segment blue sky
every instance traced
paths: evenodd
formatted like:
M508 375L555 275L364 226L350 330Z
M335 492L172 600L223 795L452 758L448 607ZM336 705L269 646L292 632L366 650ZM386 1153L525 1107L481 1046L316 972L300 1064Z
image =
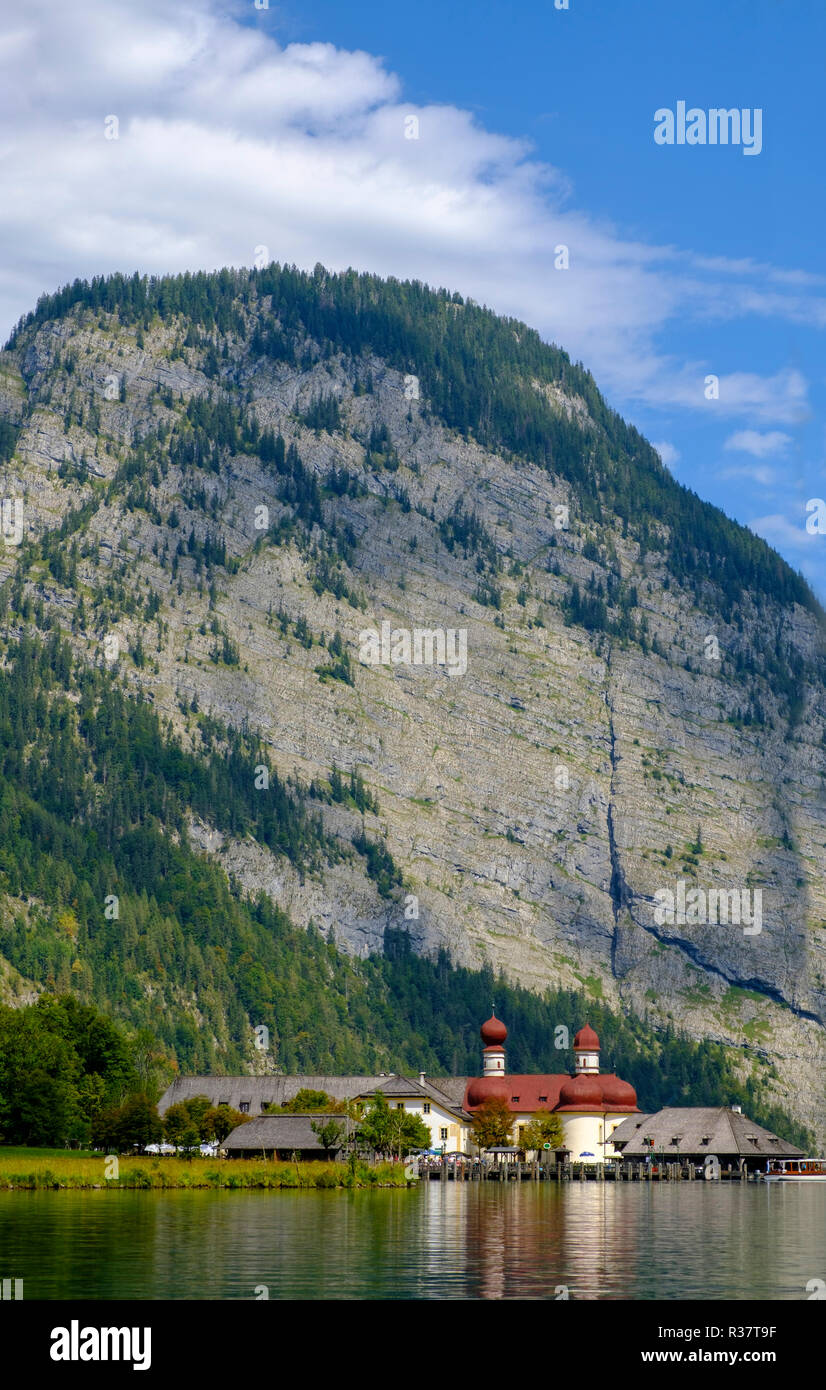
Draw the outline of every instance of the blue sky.
M258 10L250 3L101 0L31 1L0 40L0 175L7 195L0 201L0 332L42 291L76 275L136 267L150 272L251 262L262 246L275 259L368 269L442 283L528 321L590 366L609 400L649 436L679 479L767 537L826 596L826 536L806 533L806 500L825 495L823 189L822 102L826 9L819 1L715 0L667 5L641 0L570 0L566 11L552 4L398 5L302 0ZM738 146L656 145L653 112L683 101L696 108L760 108L763 149L750 157ZM720 400L706 400L703 380L713 372L720 380ZM103 119L118 114L118 140L103 139ZM569 270L553 268L557 244L569 246ZM418 140L405 139L403 122L412 114L419 120Z

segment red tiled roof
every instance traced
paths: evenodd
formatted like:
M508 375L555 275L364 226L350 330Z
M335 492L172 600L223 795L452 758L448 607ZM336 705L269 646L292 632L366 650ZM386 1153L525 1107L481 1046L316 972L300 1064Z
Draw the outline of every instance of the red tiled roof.
M545 1075L530 1074L474 1078L467 1083L462 1107L471 1114L490 1095L504 1096L511 1112L530 1113L559 1109L561 1113L603 1111L635 1113L638 1109L636 1094L631 1086L613 1074ZM588 1086L589 1095L594 1082L598 1086L601 1099L598 1103L595 1095L585 1103L578 1101L567 1103L560 1095L565 1085L572 1088L571 1094L582 1088L580 1082L592 1083Z

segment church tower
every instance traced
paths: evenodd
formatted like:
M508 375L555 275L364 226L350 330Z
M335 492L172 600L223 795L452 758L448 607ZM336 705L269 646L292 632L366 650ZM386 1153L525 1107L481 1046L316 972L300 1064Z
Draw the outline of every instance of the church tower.
M483 1059L483 1077L503 1077L505 1072L505 1056L504 1043L507 1037L507 1029L503 1022L493 1015L482 1026L480 1032L484 1044Z
M573 1047L575 1058L575 1074L599 1074L600 1068L600 1045L598 1036L591 1027L587 1024L576 1033L574 1038Z

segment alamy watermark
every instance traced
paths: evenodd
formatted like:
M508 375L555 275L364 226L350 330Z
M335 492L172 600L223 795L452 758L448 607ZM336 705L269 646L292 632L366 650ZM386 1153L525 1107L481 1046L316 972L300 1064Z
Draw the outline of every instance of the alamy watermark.
M380 629L372 628L359 632L359 659L362 664L372 666L381 665L445 666L450 677L463 676L467 669L467 629L446 628L393 628L389 621L382 621Z
M74 1319L66 1326L52 1328L50 1358L54 1361L95 1361L131 1361L133 1370L141 1371L151 1369L151 1327L107 1327L81 1326L80 1320Z
M694 924L717 925L722 924L743 925L743 935L759 935L762 931L762 889L704 889L697 887L687 888L686 880L678 880L676 893L668 888L657 889L654 894L655 903L654 920L657 925L679 925Z
M676 105L676 112L669 108L660 108L654 112L654 141L661 145L741 145L743 155L758 155L762 150L762 108L711 108L707 111L692 107L687 110L685 101L679 100Z

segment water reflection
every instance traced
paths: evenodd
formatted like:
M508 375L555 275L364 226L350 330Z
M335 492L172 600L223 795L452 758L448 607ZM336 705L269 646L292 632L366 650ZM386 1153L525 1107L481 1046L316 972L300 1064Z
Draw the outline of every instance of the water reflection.
M826 1185L804 1188L705 1184L429 1184L416 1192L215 1193L87 1192L0 1193L0 1248L4 1275L24 1278L26 1299L253 1299L265 1288L270 1299L556 1299L567 1289L570 1300L625 1299L805 1299L807 1281L826 1278Z

